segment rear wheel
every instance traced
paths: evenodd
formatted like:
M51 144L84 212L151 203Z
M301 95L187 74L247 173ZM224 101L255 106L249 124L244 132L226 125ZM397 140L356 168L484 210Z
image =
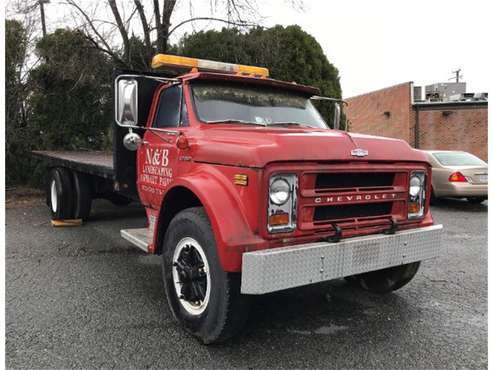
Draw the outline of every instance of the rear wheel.
M248 297L240 294L240 275L226 272L221 267L217 253L215 239L207 216L201 207L187 209L177 214L171 222L167 230L163 246L162 263L165 289L170 309L175 318L184 326L186 330L206 344L224 341L237 333L243 326L246 320L249 306Z
M89 176L85 174L78 172L74 172L73 175L75 192L74 207L74 218L79 219L88 220L90 214L92 203L92 195L91 180Z
M361 274L351 276L344 278L349 282L369 292L380 294L386 294L399 289L411 281L416 274L420 266L420 262L416 262L407 264Z
M433 205L435 205L436 204L438 199L437 198L434 191L433 187L432 186L431 191L430 204Z
M472 204L479 204L483 202L488 198L485 197L471 197L467 198L468 202Z
M52 219L59 220L69 219L73 218L73 213L74 209L72 180L70 171L64 168L58 167L52 169L49 173L47 185L47 202L51 212Z

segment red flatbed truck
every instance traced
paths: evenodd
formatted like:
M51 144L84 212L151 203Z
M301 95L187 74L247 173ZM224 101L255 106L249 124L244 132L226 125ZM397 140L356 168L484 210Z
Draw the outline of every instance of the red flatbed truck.
M431 171L424 155L401 140L349 133L328 127L311 102L315 99L334 101L334 124L338 127L340 100L318 97L318 88L269 79L267 69L159 54L153 58L153 66L188 71L174 78L164 73L116 72L115 77L115 118L112 154L85 152L35 152L48 164L47 201L54 219L89 218L91 199L100 197L123 203L137 199L146 209L148 228L121 230L121 236L146 252L161 255L165 292L172 314L187 330L205 343L224 341L239 331L245 322L252 296L344 277L348 282L369 291L383 294L399 289L414 277L422 260L436 257L440 254L442 226L434 224L429 206Z

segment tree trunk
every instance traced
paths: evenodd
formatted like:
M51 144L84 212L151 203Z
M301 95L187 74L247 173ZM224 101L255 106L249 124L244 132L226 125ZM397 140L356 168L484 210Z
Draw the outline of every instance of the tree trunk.
M142 3L140 0L134 0L135 4L141 20L143 31L145 44L149 51L150 52L152 51L152 47L150 37L150 30L149 25L147 21Z
M157 40L157 44L158 52L164 53L167 49L168 43L169 30L171 25L170 21L174 8L176 4L176 0L164 0L162 12L161 27L158 33Z
M128 34L123 22L116 4L116 0L108 0L111 9L113 14L122 38L123 39L124 53L124 59L126 63L130 63L130 46Z

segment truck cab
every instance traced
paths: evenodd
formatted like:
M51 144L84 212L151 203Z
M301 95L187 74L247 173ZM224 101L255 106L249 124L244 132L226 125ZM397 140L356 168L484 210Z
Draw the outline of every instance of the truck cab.
M161 255L165 293L173 316L191 333L205 343L221 342L238 332L244 324L253 296L343 277L351 284L376 293L389 293L405 285L414 277L422 260L436 257L440 250L441 225L435 225L429 207L431 171L425 156L401 140L350 133L330 128L313 104L313 100L325 100L334 105L334 120L336 128L342 102L337 99L320 97L317 88L268 78L268 70L264 68L223 63L159 54L153 58L153 67L185 71L180 74L120 72L115 75L114 190L139 200L146 210L148 228L121 230L122 237L149 253Z

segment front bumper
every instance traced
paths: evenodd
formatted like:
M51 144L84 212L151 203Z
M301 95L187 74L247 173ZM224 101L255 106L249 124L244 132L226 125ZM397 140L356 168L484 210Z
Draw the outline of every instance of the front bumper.
M262 294L311 284L343 277L437 257L440 253L441 246L442 224L433 226L397 232L392 235L371 235L343 240L337 243L321 242L243 253L241 293L246 294Z

